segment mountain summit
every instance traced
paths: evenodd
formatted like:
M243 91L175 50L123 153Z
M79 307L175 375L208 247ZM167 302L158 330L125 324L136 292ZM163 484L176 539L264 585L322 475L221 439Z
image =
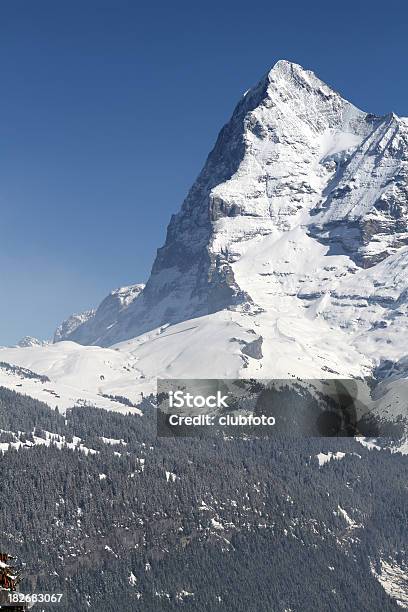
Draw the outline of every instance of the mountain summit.
M383 310L387 301L399 299L404 310L405 305L388 274L389 268L399 275L406 260L408 205L407 169L408 151L408 121L392 114L380 117L360 111L309 71L296 64L281 59L239 102L229 122L223 127L202 171L189 192L179 212L171 217L164 246L159 249L148 282L126 308L113 309L112 316L92 317L65 334L57 333L56 340L69 339L85 344L111 345L168 325L226 310L241 313L245 320L252 315L252 325L264 313L280 311L285 319L296 311L296 327L304 319L310 329L312 319L329 321L334 334L378 329L378 318L386 320L382 325L399 325L399 317L389 318L390 312ZM363 300L368 305L362 318L360 305ZM403 273L401 296L408 283Z
M71 317L58 328L52 345L0 349L0 383L61 407L86 403L126 410L156 390L156 378L374 378L378 383L372 402L380 402L382 413L393 419L406 414L405 401L396 399L401 381L408 378L408 226L408 121L390 113L382 118L358 110L309 71L282 60L241 98L178 213L172 216L164 246L159 249L147 285L133 285L115 290L94 310Z

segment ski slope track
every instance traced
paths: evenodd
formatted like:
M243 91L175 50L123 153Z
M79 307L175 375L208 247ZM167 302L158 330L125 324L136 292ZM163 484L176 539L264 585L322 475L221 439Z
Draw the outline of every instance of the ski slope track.
M165 244L158 251L147 284L115 290L96 310L72 317L57 329L54 345L1 349L0 360L49 376L56 389L71 400L76 386L98 399L98 392L137 398L154 391L156 377L170 377L347 378L378 377L383 386L376 400L392 416L405 415L403 404L391 400L408 376L407 326L408 284L408 120L391 113L382 118L359 110L306 69L287 61L279 61L239 102L177 214L170 219ZM1 374L1 384L13 387L18 379L10 372ZM33 383L19 381L24 392L38 396Z

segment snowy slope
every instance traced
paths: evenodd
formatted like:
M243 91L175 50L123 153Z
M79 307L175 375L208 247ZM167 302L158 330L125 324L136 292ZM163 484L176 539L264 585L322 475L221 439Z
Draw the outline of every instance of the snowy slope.
M54 345L11 348L0 348L0 385L4 386L29 395L63 411L75 405L91 405L123 412L139 412L137 409L105 396L126 396L134 403L139 403L141 399L140 391L135 383L141 375L133 356L111 349L103 349L96 347L87 347L71 342L61 342ZM21 367L24 370L12 369L4 364Z

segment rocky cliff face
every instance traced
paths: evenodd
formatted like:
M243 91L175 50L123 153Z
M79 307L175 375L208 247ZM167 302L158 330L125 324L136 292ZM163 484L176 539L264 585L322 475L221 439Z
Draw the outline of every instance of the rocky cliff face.
M345 252L361 266L369 268L396 251L400 247L408 244L408 120L399 118L393 113L374 123L375 127L366 139L350 155L330 159L334 168L334 175L321 200L313 211L316 216L316 232L319 237L331 246L331 252Z

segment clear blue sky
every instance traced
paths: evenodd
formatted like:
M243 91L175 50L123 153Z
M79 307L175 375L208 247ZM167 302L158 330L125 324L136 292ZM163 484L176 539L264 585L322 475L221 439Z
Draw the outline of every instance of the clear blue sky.
M26 334L49 338L58 322L66 316L97 304L114 287L146 280L157 248L162 244L170 214L176 211L203 163L217 135L242 93L281 57L310 68L359 107L380 114L391 111L408 116L408 4L405 0L384 2L270 1L143 2L119 0L3 0L0 4L0 286L0 344L13 343Z

